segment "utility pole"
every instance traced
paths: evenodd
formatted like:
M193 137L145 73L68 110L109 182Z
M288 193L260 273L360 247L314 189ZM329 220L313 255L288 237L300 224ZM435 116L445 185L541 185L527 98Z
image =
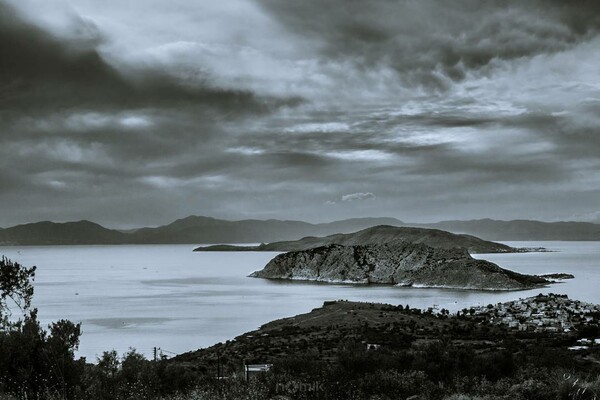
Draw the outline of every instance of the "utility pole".
M220 353L217 353L217 379L219 380L221 376L221 368L220 357Z

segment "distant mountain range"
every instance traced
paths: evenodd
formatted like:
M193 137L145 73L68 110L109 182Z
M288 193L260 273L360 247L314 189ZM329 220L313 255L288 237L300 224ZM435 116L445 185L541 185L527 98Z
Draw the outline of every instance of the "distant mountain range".
M552 223L528 220L518 220L504 221L488 219L478 219L480 220L458 221L446 221L430 224L410 224L414 226L428 227L445 230L456 233L467 233L488 240L506 241L553 240L580 241L596 241L600 240L600 224L581 222L552 222Z
M271 220L251 220L231 221L199 216L192 216L174 221L170 224L153 228L143 228L135 230L123 231L108 229L98 224L88 221L70 222L66 223L42 222L20 225L0 230L0 245L67 245L90 244L179 244L244 243L270 242L284 240L293 240L308 236L352 232L377 225L399 225L403 223L393 218L359 218L319 224L315 224L299 221Z
M251 220L231 221L199 216L190 216L167 225L156 227L125 231L109 229L90 221L56 223L47 221L20 225L0 230L0 245L61 245L84 244L205 244L228 243L253 243L295 240L309 236L325 236L340 233L348 233L379 225L423 227L473 235L488 240L504 241L511 240L582 240L593 241L600 240L600 224L577 222L562 222L550 223L524 220L500 221L487 219L467 221L447 221L429 224L418 224L406 223L394 218L358 218L318 224L296 221L272 220Z

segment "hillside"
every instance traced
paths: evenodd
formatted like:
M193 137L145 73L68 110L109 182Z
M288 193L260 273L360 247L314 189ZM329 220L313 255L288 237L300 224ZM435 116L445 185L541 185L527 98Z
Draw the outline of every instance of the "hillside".
M541 327L524 331L509 327L504 318L494 318L492 323L491 317L514 306L514 302L462 310L459 314L412 309L408 306L341 301L328 301L308 313L270 322L253 331L246 333L224 343L180 355L167 362L201 370L214 371L220 362L222 376L240 375L242 363L273 363L280 367L290 366L316 379L323 379L322 361L328 365L341 365L345 374L331 374L331 386L348 373L350 357L356 357L356 365L364 371L365 367L418 372L428 371L428 380L455 369L466 370L468 374L495 374L501 359L500 354L508 354L507 349L515 356L513 361L522 365L524 372L518 379L529 379L533 367L568 365L568 371L579 369L589 375L589 369L598 369L600 355L597 346L583 352L569 351L568 347L577 343L578 334L564 333L549 335ZM529 310L544 302L553 314L575 316L575 310L583 309L582 303L564 298L558 299L566 305L556 303L557 295L519 299L519 306ZM588 331L598 323L597 315L593 321L583 319L574 321L578 332ZM410 379L410 375L397 375L391 381L413 390L413 384L406 385L401 379ZM408 398L410 391L406 395L386 398ZM355 384L356 376L350 375L349 380ZM501 397L461 397L455 398L497 398ZM500 393L505 393L507 387L502 385ZM552 323L557 323L558 318L553 318ZM281 370L274 368L275 375ZM465 390L463 385L457 391ZM439 368L438 373L431 368ZM517 398L535 398L530 396Z
M0 244L5 245L67 245L90 244L117 244L121 243L125 240L126 234L115 230L111 230L89 221L84 221L61 223L57 223L46 221L20 225L5 229L0 229Z
M461 247L466 249L471 253L496 253L513 252L517 250L503 244L486 241L470 235L460 235L435 229L408 227L397 227L382 225L347 234L336 234L323 237L305 237L299 240L274 242L253 247L243 246L219 246L199 247L194 251L296 251L335 244L347 246L358 245L367 245L397 242L422 243L435 248L448 249Z
M306 280L310 281L383 284L423 287L440 287L464 289L495 290L516 290L527 289L547 285L549 281L540 277L519 274L502 268L488 261L473 259L465 249L449 249L433 248L423 244L395 242L377 245L364 245L343 246L334 244L307 250L297 251L277 255L262 270L252 273L251 277L275 279Z

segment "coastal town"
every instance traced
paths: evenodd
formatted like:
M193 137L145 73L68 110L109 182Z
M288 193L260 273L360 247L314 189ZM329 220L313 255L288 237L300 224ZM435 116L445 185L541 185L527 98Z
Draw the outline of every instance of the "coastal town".
M577 332L586 326L597 325L600 321L600 305L592 304L570 299L566 295L550 294L545 295L541 294L537 296L519 300L463 310L464 314L483 322L496 325L504 325L511 329L519 331L557 333Z

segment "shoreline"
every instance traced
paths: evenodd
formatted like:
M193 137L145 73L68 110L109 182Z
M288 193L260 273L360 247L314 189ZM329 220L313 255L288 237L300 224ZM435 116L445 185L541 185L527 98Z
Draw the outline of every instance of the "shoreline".
M302 277L278 278L253 276L254 272L246 277L258 279L265 279L269 281L284 282L292 283L292 282L339 285L356 286L393 287L404 288L427 289L443 289L464 291L499 292L514 292L532 290L546 288L553 284L563 283L564 280L549 281L548 283L526 288L483 288L463 286L437 285L432 285L409 283L379 283L366 281L339 280Z

